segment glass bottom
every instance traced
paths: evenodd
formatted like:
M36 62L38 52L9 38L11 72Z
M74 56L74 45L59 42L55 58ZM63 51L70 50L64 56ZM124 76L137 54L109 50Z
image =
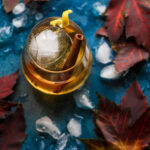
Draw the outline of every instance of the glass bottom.
M89 58L87 63L86 66L79 67L79 71L78 74L74 75L72 72L72 74L68 80L60 82L51 81L44 78L38 74L37 73L35 70L35 69L31 63L30 62L27 67L25 64L23 54L22 56L22 66L24 74L29 83L36 89L46 94L55 95L61 95L70 93L76 90L82 86L88 77L90 73L92 66L92 55L90 49L89 51Z

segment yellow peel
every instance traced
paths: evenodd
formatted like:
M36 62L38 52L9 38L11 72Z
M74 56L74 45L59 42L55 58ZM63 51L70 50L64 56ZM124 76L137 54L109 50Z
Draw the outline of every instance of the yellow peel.
M72 10L66 10L68 11L64 11L62 15L62 24L63 28L64 28L69 25L69 14L72 13Z
M49 23L54 26L58 26L62 27L62 19L60 18L55 20L54 20Z
M67 10L63 12L62 17L62 18L57 19L50 22L50 24L54 26L58 26L62 28L64 28L68 26L69 24L69 14L72 13L72 10Z

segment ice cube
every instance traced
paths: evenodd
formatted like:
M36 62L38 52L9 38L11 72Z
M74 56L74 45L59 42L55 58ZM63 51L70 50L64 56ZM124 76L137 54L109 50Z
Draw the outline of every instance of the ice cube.
M102 4L99 2L95 2L93 5L92 11L95 16L98 16L103 14L106 10L106 6Z
M71 41L70 37L66 34L64 30L52 27L54 28L46 29L42 31L37 35L36 36L31 38L31 41L29 45L30 51L34 59L40 66L45 68L48 69L52 69L55 67L56 69L58 64L59 68L61 66L63 66L64 61L65 57L66 59L67 53L70 49L71 45ZM55 62L57 62L57 64L56 66ZM60 61L61 60L63 61Z
M96 48L96 54L95 52L96 56L95 56L97 61L103 64L106 64L112 62L113 58L112 50L108 44L106 44L108 43L103 40L105 39L102 39L100 43L98 48Z
M79 118L75 117L77 118L71 118L68 124L67 123L67 128L70 134L71 135L75 137L79 137L81 135L82 131L81 120L83 119Z
M32 52L33 53L31 53L34 58L38 58L37 57L38 48L36 38L33 37L31 40L29 47Z
M14 7L12 12L13 12L14 15L18 15L24 12L26 8L24 4L25 3L20 3L18 4Z
M36 38L38 50L38 55L39 57L43 57L44 55L44 57L49 56L53 58L56 57L57 54L59 50L59 43L57 37L58 39L58 37L57 33L50 30L45 30L39 34Z
M115 80L120 78L121 76L122 78L123 73L118 73L115 68L114 64L110 64L112 65L109 65L105 67L101 70L100 76L102 79Z
M18 28L25 27L28 22L28 18L26 14L24 14L22 15L17 17L12 20L12 23L14 27Z
M37 120L36 123L36 130L43 133L47 133L53 137L55 139L59 139L59 138L61 134L60 130L58 128L49 117L45 116L46 117L43 117Z
M76 104L79 108L92 109L94 108L94 106L91 101L90 98L90 91L86 89L81 89L81 90L76 92L74 95L74 97Z
M7 26L0 27L0 42L4 42L11 38L13 33L13 28L14 30L13 26L9 25Z
M64 150L65 146L66 147L69 137L69 135L65 133L63 133L61 137L58 139L57 143L56 150Z

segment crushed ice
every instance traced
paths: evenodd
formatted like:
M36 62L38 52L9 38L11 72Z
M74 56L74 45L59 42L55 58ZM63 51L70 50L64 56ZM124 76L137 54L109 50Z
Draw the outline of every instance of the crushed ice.
M79 108L92 109L94 108L94 106L91 100L90 99L90 91L86 89L81 89L81 90L76 92L75 94L74 92L74 96L73 94L76 104Z
M82 133L82 128L81 123L82 119L81 118L76 116L76 118L71 118L67 125L67 128L70 134L75 137L79 137Z
M112 65L109 65L103 68L100 73L100 77L103 79L113 80L118 79L121 77L122 77L123 73L118 73L115 68L114 64L110 64Z
M99 2L95 2L92 7L92 11L95 16L98 16L103 14L106 10L106 6L102 4Z
M20 3L18 4L14 7L12 12L13 12L14 15L18 15L24 12L26 8L24 4L25 3Z
M43 133L47 133L53 137L55 139L59 139L59 138L61 135L61 133L59 129L58 128L49 117L45 116L46 117L43 117L37 120L36 123L36 130L39 132Z
M105 64L110 63L113 59L112 49L110 47L107 43L108 42L105 42L104 38L102 38L99 44L99 46L100 47L96 48L96 54L95 52L96 57L95 55L97 61L103 64Z

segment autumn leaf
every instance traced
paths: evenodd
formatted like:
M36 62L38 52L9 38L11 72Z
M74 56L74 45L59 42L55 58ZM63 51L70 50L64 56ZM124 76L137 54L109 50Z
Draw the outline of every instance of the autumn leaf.
M124 28L125 24L124 14L126 2L126 0L111 0L107 9L106 14L105 12L106 17L106 21L105 26L106 26L109 37L112 42L117 42L123 33Z
M150 32L150 5L149 0L125 0L127 1L126 8L126 36L127 38L131 37L135 37L136 41L137 41L138 45L142 45L148 49L150 51Z
M128 110L121 110L121 108L113 102L112 102L100 95L98 95L99 102L98 107L98 113L94 114L96 115L95 124L98 129L96 129L102 131L103 134L105 139L110 143L119 145L120 143L119 139L122 140L124 140L124 136L125 136L128 125L130 120L129 119L130 114Z
M148 105L148 101L146 96L144 96L137 81L134 81L132 85L130 86L125 95L125 96L122 97L120 106L118 105L104 97L99 94L98 95L98 110L94 111L94 118L95 126L96 130L95 130L99 138L97 139L87 139L81 140L89 149L90 150L98 150L102 149L106 150L108 149L107 145L113 145L113 148L121 150L141 150L146 148L150 142L150 108ZM98 133L102 133L103 136L99 136L101 135Z
M121 108L124 109L129 108L131 113L132 124L135 123L136 120L141 117L141 116L148 108L148 101L147 97L143 95L143 93L140 88L139 84L135 81L134 81L132 85L130 87L126 92L125 97L124 95L121 99Z
M1 122L0 123L0 150L18 150L20 149L22 144L26 137L25 130L25 122L23 109L21 104L19 104L16 110L16 111L9 115L6 119Z
M17 106L17 104L13 102L6 101L2 100L0 100L0 119L4 119L9 112L10 112L11 108Z
M21 1L19 0L3 0L2 2L4 9L6 12L7 13L11 12L14 7Z
M13 87L16 83L16 81L18 77L18 71L10 75L6 76L0 78L0 100L8 96L13 93L12 87L13 89Z
M149 0L111 0L111 1L105 14L106 16L106 21L105 25L107 29L109 37L112 42L117 42L123 34L125 28L125 30L126 38L133 37L136 39L138 45L142 45L148 49L150 52L150 35L149 37L150 31L150 22L149 24L150 16L150 3L147 1Z
M120 46L115 49L117 49L117 53L115 57L114 62L116 70L116 71L121 72L128 70L129 68L135 65L135 64L144 60L147 60L149 57L149 52L148 52L143 48L139 46L135 43L123 43L125 44L120 44Z
M130 87L127 91L124 97L122 97L121 104L120 106L117 105L105 98L99 95L99 108L97 113L95 114L96 116L95 122L97 127L101 130L107 142L112 144L114 145L121 150L123 149L125 150L129 150L133 149L136 150L140 150L144 147L148 145L148 143L150 143L150 109L148 106L148 102L147 97L144 96L137 82L135 81Z

